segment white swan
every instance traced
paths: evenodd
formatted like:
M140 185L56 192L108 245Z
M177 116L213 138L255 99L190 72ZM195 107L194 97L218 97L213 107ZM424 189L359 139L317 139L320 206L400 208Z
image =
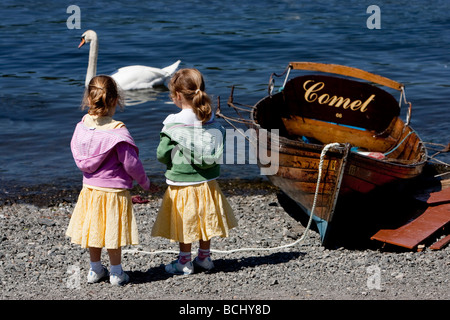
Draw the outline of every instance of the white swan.
M121 68L111 75L122 90L148 89L158 85L164 84L166 80L172 76L178 67L180 60L171 65L162 69L151 67L138 65L134 65ZM81 41L78 47L79 48L86 43L90 43L89 60L85 82L85 86L87 87L91 79L96 75L98 51L98 38L96 32L92 30L87 30L81 37Z

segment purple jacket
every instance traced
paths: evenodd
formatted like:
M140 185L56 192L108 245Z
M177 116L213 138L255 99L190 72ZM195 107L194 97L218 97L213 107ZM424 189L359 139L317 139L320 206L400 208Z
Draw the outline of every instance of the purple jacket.
M139 151L126 127L109 130L100 130L86 127L81 120L76 127L71 142L71 150L77 166L83 173L83 184L101 187L116 188L124 188L129 189L133 187L133 179L144 189L148 190L150 186L150 181L138 156Z

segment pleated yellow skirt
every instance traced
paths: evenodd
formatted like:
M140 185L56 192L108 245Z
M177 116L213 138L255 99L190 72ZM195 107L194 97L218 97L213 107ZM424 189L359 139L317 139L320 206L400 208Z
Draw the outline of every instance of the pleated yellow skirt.
M137 226L133 211L131 196L128 190L117 192L108 192L94 189L84 186L80 193L78 200L67 228L66 235L71 238L71 242L80 245L84 248L91 247L113 249L128 245L135 245L139 243Z
M168 186L152 230L152 236L160 236L177 242L190 243L201 240L207 241L216 236L225 237L229 237L229 230L237 226L237 222L232 209L221 190L216 180L213 180L205 183L189 186Z

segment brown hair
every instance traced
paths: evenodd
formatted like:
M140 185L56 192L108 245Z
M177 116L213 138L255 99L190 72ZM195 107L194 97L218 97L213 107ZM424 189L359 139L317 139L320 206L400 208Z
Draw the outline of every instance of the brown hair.
M205 91L205 83L202 74L196 69L180 69L174 74L169 83L169 87L172 98L178 92L183 95L186 100L190 102L190 105L200 121L203 123L207 122L211 118L212 112L211 103L211 99Z
M100 75L91 79L88 86L85 91L82 103L82 110L89 108L88 112L90 115L105 116L109 115L111 110L112 110L118 106L123 109L123 103L122 98L117 85L113 78L109 76L104 75Z

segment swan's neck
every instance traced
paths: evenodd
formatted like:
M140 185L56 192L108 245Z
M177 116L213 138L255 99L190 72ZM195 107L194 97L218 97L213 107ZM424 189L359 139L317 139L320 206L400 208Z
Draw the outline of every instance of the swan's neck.
M93 39L90 44L89 59L88 65L85 82L85 86L87 87L90 81L96 74L97 67L98 47L98 41L97 39Z

